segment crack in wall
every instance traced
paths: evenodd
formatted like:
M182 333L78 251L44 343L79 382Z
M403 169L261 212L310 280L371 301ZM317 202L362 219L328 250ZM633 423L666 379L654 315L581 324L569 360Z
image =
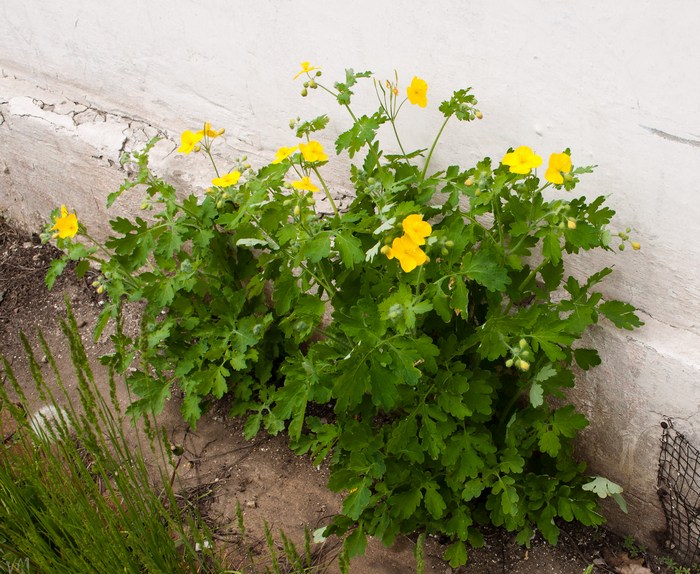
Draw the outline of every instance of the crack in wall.
M142 147L154 137L159 137L176 145L166 133L146 121L101 109L88 103L82 103L66 99L49 103L38 97L19 96L0 103L4 107L6 116L0 111L0 125L13 117L20 118L29 118L48 123L57 131L66 131L71 135L99 149L102 153L91 154L92 158L105 162L111 167L116 167L122 171L121 159L125 153ZM90 126L103 126L95 131Z

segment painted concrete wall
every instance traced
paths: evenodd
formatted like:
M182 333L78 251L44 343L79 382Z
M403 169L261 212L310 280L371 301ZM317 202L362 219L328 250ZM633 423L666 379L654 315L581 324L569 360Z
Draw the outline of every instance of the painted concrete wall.
M404 133L409 146L427 146L439 124L438 103L458 87L473 86L486 118L479 123L450 126L436 157L436 165L471 164L485 155L500 158L508 146L529 145L543 156L570 146L575 165L598 164L597 171L578 188L589 195L609 194L621 229L629 225L643 250L575 260L572 272L594 270L612 263L616 271L604 286L606 294L637 305L647 326L633 333L620 333L603 323L589 335L602 350L604 365L580 378L576 399L593 422L581 441L581 453L591 460L592 472L603 473L625 486L632 512L627 518L612 514L614 525L651 543L652 531L664 526L654 491L661 415L671 415L696 444L700 444L700 214L697 170L700 162L700 55L695 37L700 21L700 4L685 0L564 3L553 0L394 2L370 0L338 1L123 0L119 2L2 0L0 8L0 208L25 226L37 228L53 206L67 202L91 228L105 222L104 199L124 178L117 161L122 151L139 147L156 133L165 136L154 155L159 169L176 183L204 187L211 179L202 158L173 154L179 132L208 120L227 129L227 155L248 155L252 163L270 160L277 148L294 140L287 126L289 118L331 112L332 124L322 142L328 143L348 125L342 111L319 91L303 100L292 77L303 59L323 66L324 80L341 78L344 67L374 70L382 79L397 70L405 86L415 73L430 84L428 109L406 109ZM326 169L339 190L344 187L345 159ZM139 200L122 202L117 209L133 212ZM360 90L357 103L370 102L371 90Z

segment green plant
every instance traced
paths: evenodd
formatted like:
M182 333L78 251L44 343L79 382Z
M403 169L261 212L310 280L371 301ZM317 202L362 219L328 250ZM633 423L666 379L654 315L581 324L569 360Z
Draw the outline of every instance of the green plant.
M648 552L646 546L640 543L631 535L628 535L623 539L622 546L627 552L631 558L636 558Z
M689 567L682 566L675 562L676 561L669 557L663 557L658 561L663 565L670 570L674 574L691 574L698 571L697 566Z
M168 476L162 474L159 486L153 483L144 459L141 442L136 447L126 439L117 401L103 398L95 382L71 311L62 325L70 350L75 372L68 375L60 373L51 350L40 333L39 342L56 381L53 385L45 375L28 340L23 337L36 392L43 406L32 415L32 403L27 397L30 390L19 384L8 360L1 356L2 380L0 387L0 430L4 439L0 457L0 560L13 572L119 572L139 574L146 572L225 572L217 557L204 541L213 539L207 527L196 515L180 511ZM66 375L76 381L78 398L72 399L64 383ZM151 445L159 457L165 457L159 437L153 435ZM111 377L110 385L113 399L116 381Z
M130 412L159 411L174 381L184 393L183 416L194 425L207 401L231 394L234 414L248 413L246 435L286 428L295 451L331 461L330 489L346 493L342 511L326 532L344 535L348 556L363 552L368 533L390 544L398 534L420 530L445 534L453 541L445 556L454 567L467 561L467 544L482 545L481 525L494 524L518 533L518 542L528 544L537 528L551 544L559 538L555 518L600 525L597 498L611 495L623 505L620 487L600 477L589 477L573 456L572 441L589 421L565 400L565 390L574 386L574 367L586 370L601 363L597 351L576 344L588 327L604 317L619 328L632 329L641 324L630 304L604 299L596 287L613 269L606 267L584 278L567 275L566 257L595 249L611 250L614 235L607 227L614 213L603 198L569 197L590 167L573 167L570 150L552 154L542 180L533 170L543 161L526 145L507 152L500 162L486 158L472 167L430 171L440 136L450 121L470 121L483 117L469 89L459 89L438 106L444 120L428 149L405 150L397 117L406 103L427 107L427 83L415 77L401 101L398 80L374 83L379 108L361 115L352 108L353 89L371 73L350 71L330 88L321 83L321 71L305 62L303 96L320 87L348 111L352 124L336 139L336 152L354 160L349 173L356 196L344 212L338 209L322 171L329 158L314 136L330 122L327 115L289 124L302 143L280 148L271 164L255 170L240 159L222 176L210 151L220 133L207 124L199 132L183 132L181 152L201 151L211 160L216 176L204 198L191 194L183 199L148 168L149 147L126 158L136 175L108 198L108 204L136 185L146 186L144 208L152 212L151 220L118 218L110 222L114 233L104 247L74 241L71 235L87 232L64 211L52 227L67 255L49 273L50 283L68 259L80 259L78 272L87 270L87 259L95 257L104 276L97 285L111 296L101 324L117 313L123 298L146 301L143 337L113 360L115 366L124 370L138 350L143 366L129 377L130 388L140 397ZM380 143L380 135L395 138L391 154ZM620 250L629 242L629 229L617 234ZM329 214L318 210L314 192L327 202ZM334 418L320 418L318 409L332 407Z

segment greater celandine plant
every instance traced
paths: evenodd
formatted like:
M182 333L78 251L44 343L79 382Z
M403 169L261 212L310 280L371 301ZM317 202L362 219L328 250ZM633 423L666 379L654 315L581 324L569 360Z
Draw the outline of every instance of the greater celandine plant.
M65 211L55 213L52 231L66 254L49 272L49 284L69 259L78 259L81 274L93 259L103 272L97 287L110 295L98 333L124 299L145 301L143 337L137 342L123 337L113 364L126 370L138 350L143 365L128 376L131 388L139 397L131 412L160 411L174 381L184 394L183 417L194 425L208 401L231 395L234 414L248 413L245 434L251 438L262 427L274 434L286 429L296 451L331 461L330 489L346 493L341 512L326 531L345 535L350 554L362 553L368 533L390 544L398 534L421 530L444 534L453 541L445 556L454 567L467 561L467 545L482 545L481 526L492 524L517 532L518 541L527 545L537 529L553 544L560 533L554 519L599 525L598 498L612 495L622 503L620 487L600 477L590 477L573 456L572 440L589 421L566 401L565 390L574 386L576 368L586 370L601 363L597 350L576 344L586 330L603 316L618 328L633 329L641 324L630 304L604 298L595 288L612 270L607 267L581 280L567 274L565 259L569 254L630 244L629 231L614 233L607 228L614 213L602 198L569 197L589 167L576 166L569 149L552 153L542 178L536 171L544 161L527 145L508 150L498 162L486 157L474 166L431 171L431 160L447 123L483 117L469 89L459 89L438 106L445 119L429 149L406 150L401 140L398 117L405 104L428 107L428 83L415 76L402 97L398 79L374 82L379 107L363 115L351 106L355 83L373 75L346 70L346 78L330 87L321 83L321 69L302 63L303 95L319 88L347 109L352 125L336 139L335 151L354 160L348 177L357 195L344 212L338 209L323 171L330 158L316 136L329 122L327 115L289 123L295 134L266 166L254 170L241 157L225 172L219 170L210 151L223 132L205 124L203 130L183 132L180 153L200 152L210 159L216 176L204 197L191 194L180 200L173 188L148 169L148 154L155 142L125 158L137 174L108 198L108 206L125 190L143 184L151 219L119 217L111 222L113 234L104 246L93 243L84 228ZM377 134L386 125L400 152L386 154ZM325 216L317 210L316 197L323 195L333 212ZM335 417L319 417L323 404Z

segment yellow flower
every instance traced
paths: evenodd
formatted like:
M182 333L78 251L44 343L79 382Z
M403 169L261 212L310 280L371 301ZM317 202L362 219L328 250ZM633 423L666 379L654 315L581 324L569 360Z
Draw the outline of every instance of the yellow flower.
M212 130L210 122L205 122L203 130L198 131L196 135L206 136L213 139L221 135L225 132L225 129L223 128L219 130Z
M185 154L189 154L202 139L204 135L202 131L198 132L196 134L189 130L187 130L182 133L181 138L181 145L177 151Z
M631 242L631 247L632 245L633 250L640 250L641 248L641 244L637 242Z
M276 153L275 158L272 162L272 164L278 164L280 163L292 155L298 150L298 146L291 147L280 147Z
M512 173L521 174L525 174L529 173L531 169L538 167L542 162L542 158L536 155L530 147L526 146L519 146L514 152L506 153L502 160L502 164L506 165L510 167L509 171Z
M292 182L292 186L296 189L305 191L318 192L319 188L312 183L309 176L304 176L302 179L294 182Z
M410 237L404 235L393 240L391 248L386 251L386 255L388 259L397 258L404 272L410 272L418 266L426 263L429 259L425 253L421 249Z
M420 214L411 214L403 220L402 225L405 235L409 237L416 245L423 245L426 243L425 238L431 234L432 228L429 223L425 222Z
M241 173L238 171L234 171L223 176L212 179L212 184L221 188L232 186L236 184L241 176Z
M302 62L301 63L301 68L302 68L294 77L295 81L301 74L312 72L311 71L320 69L320 67L311 66L310 62L306 61Z
M305 161L310 162L316 162L327 161L328 157L325 153L320 143L316 141L311 141L307 144L299 143L299 148Z
M53 237L58 237L62 239L68 238L72 238L78 233L78 220L76 214L74 213L69 214L65 205L61 205L60 212L61 210L61 216L55 220L55 225L50 229L56 231Z
M572 167L571 159L569 155L565 153L554 153L550 155L549 164L545 174L545 179L550 182L556 185L562 184L564 180L562 173L568 173L571 171Z
M416 76L414 76L410 85L407 89L407 96L411 104L417 105L423 108L427 106L427 92L428 86L426 82Z

